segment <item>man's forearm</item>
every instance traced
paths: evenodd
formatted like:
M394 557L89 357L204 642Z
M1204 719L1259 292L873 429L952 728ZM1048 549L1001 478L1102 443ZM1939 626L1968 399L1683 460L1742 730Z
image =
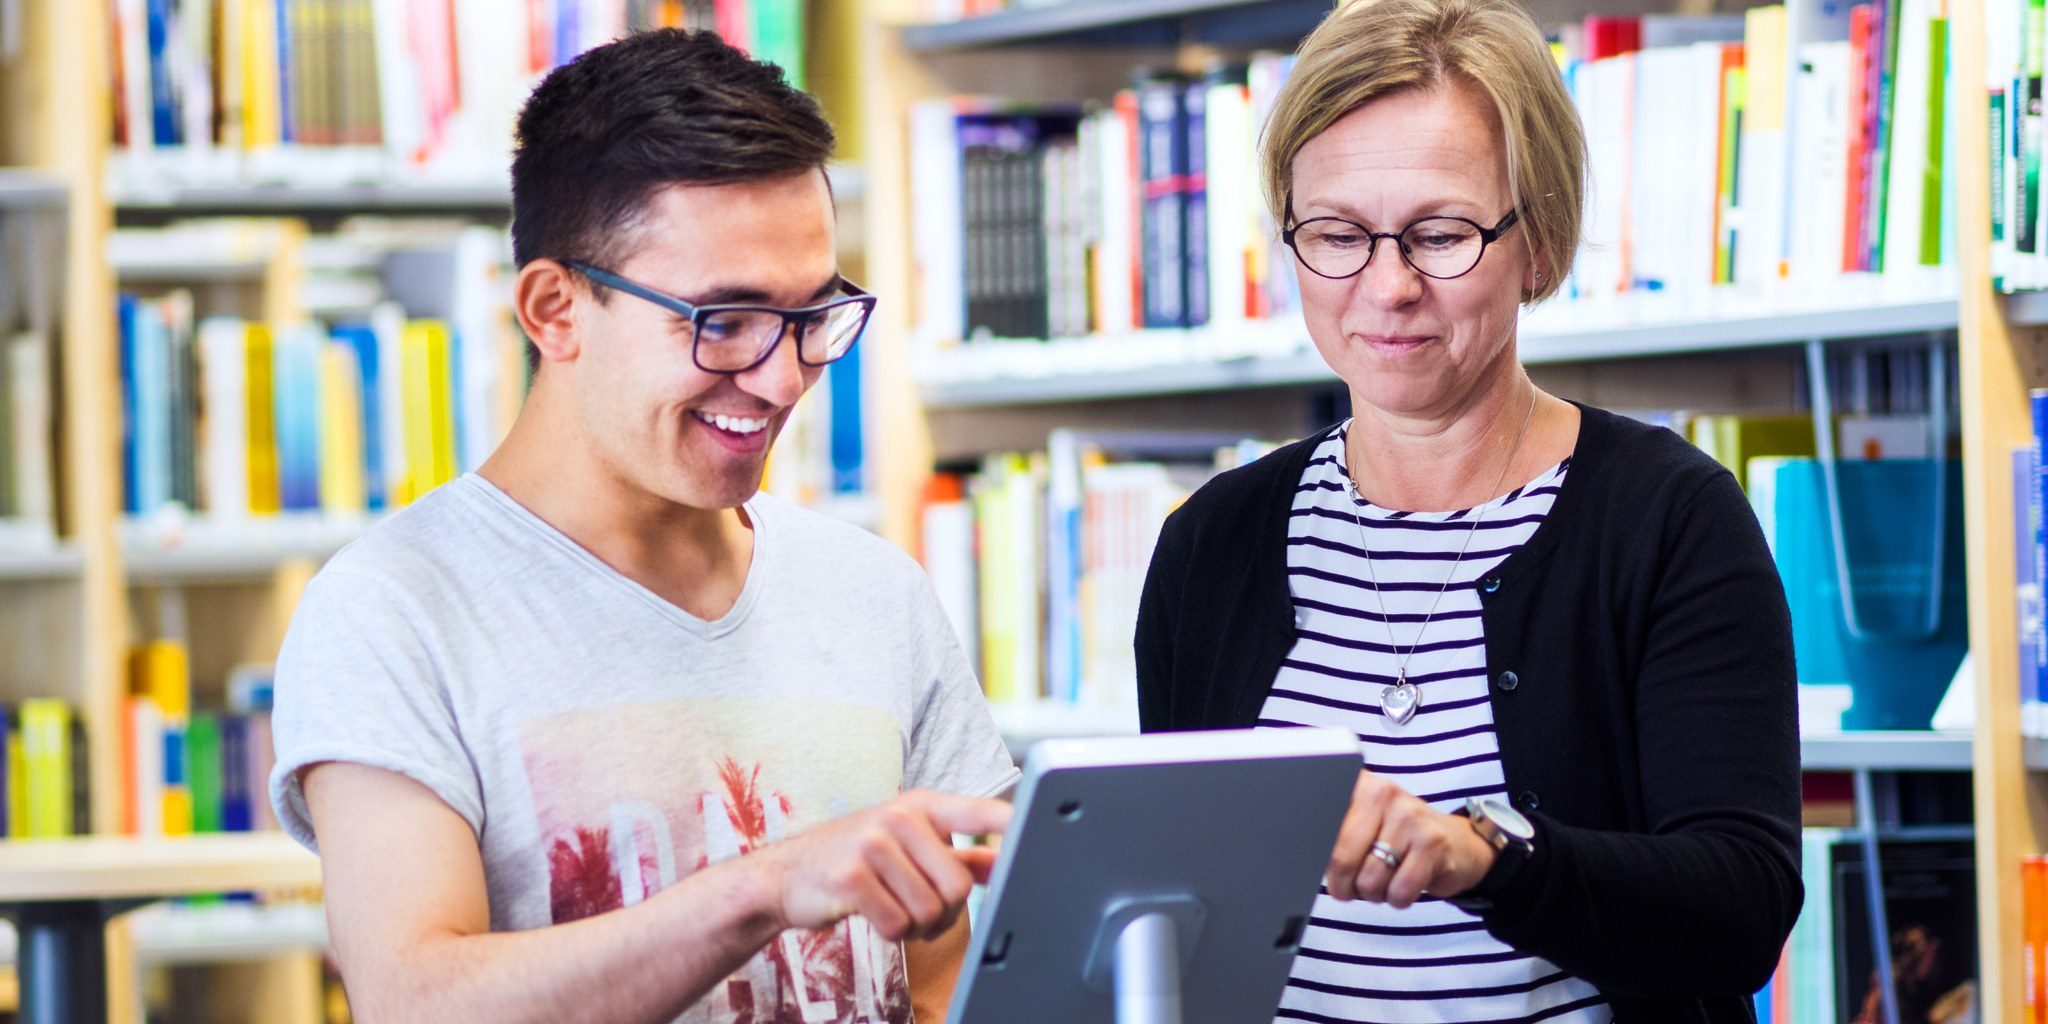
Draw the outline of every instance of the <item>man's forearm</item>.
M404 1024L447 1021L652 1023L673 1020L736 970L778 934L772 888L744 858L700 871L637 905L585 920L530 931L422 937L408 948L372 952L360 959L340 950L350 995L364 1024Z

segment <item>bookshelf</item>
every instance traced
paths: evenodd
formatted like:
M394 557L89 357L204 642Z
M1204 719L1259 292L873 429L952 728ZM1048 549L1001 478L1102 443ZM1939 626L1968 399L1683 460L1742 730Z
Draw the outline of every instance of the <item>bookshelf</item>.
M936 353L920 373L923 401L931 409L1101 400L1245 388L1337 383L1298 323L1267 321L1221 328L1142 331L1116 338L1042 342L982 342ZM1837 341L1885 334L1952 331L1960 325L1954 297L1899 301L1874 298L1786 308L1781 313L1675 317L1655 309L1633 314L1573 310L1573 315L1524 324L1520 351L1526 365L1609 361L1784 346L1809 340Z
M120 841L122 776L118 755L132 644L150 637L167 596L182 608L197 703L218 704L230 669L273 659L299 595L320 563L375 522L375 516L314 514L234 520L197 513L123 515L123 402L116 294L190 292L199 315L221 311L253 321L329 320L365 304L347 277L376 273L413 230L468 224L501 234L512 207L504 157L492 146L445 146L426 162L397 158L376 146L283 144L242 150L220 138L201 146L116 145L116 106L133 115L137 93L116 94L114 64L136 58L133 38L115 39L116 18L133 5L21 5L22 45L0 64L0 219L26 211L57 219L62 272L57 441L58 544L22 544L0 526L0 702L55 696L77 708L91 740L92 837L46 845L0 840L0 903L60 864L139 892L318 888L317 861L276 834L232 834L169 845ZM326 1019L320 965L326 931L316 907L203 920L145 910L110 928L109 1018L124 1023L143 1019L141 972L170 964L201 965L177 974L173 988L178 1017L307 1024ZM867 190L858 129L862 52L842 4L804 0L812 85L843 132L843 158L826 169L842 212L842 255L848 276L861 281L859 209ZM488 67L483 78L461 77L461 93L492 109L460 117L447 137L461 144L491 138L524 91ZM488 30L456 40L462 54L532 53L494 8L464 3L462 15ZM125 246L131 235L189 227L204 218L246 221L228 244ZM822 511L878 529L882 507L866 493L822 496ZM0 1017L16 1003L14 972L0 963ZM607 6L620 16L683 6L621 0ZM522 5L518 18L546 15L556 4ZM601 22L585 18L586 39L572 45L598 42Z
M2048 849L2048 745L2019 735L2009 453L2031 440L2025 389L2048 384L2048 293L1994 296L1989 264L1989 146L1983 117L1958 116L1947 185L1955 190L1955 256L1943 279L1903 288L1798 289L1763 295L1726 291L1705 307L1682 308L1634 298L1595 306L1557 301L1524 318L1522 354L1540 383L1554 391L1616 408L1693 408L1793 390L1792 379L1764 374L1712 398L1685 395L1687 387L1718 386L1716 368L1754 367L1761 358L1794 358L1795 346L1819 340L1832 352L1854 347L1858 338L1955 333L1960 380L1971 657L1976 667L1977 725L1967 733L1851 733L1806 737L1801 755L1809 770L1853 774L1970 771L1975 784L1983 1020L2009 1020L2021 1015L2019 858ZM925 477L937 467L969 465L986 453L1041 448L1051 427L1259 432L1284 419L1269 410L1335 384L1295 319L1188 330L1140 330L1080 339L981 341L942 347L907 310L886 308L875 332L886 381L884 504L890 537L914 542ZM924 286L910 238L916 215L910 113L922 102L948 96L1000 96L1025 104L1104 98L1141 65L1196 73L1211 60L1276 35L1243 31L1244 20L1267 14L1276 30L1306 7L1282 2L1145 2L1024 7L943 24L922 23L932 6L912 0L870 0L868 37L880 72L866 90L871 275L882 294L913 294ZM1013 751L1040 739L1131 730L1135 723L1091 711L1028 702L996 711ZM1985 0L1948 4L1951 68L1981 68L1985 58ZM1708 14L1727 5L1640 2L1628 5L1534 2L1538 22L1609 12ZM1981 110L1973 78L1957 110Z

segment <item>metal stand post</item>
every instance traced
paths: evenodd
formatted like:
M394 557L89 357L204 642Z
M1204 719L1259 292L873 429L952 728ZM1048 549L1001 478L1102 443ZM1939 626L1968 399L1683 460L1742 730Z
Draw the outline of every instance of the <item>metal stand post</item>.
M1155 911L1132 919L1116 937L1114 985L1117 1024L1182 1024L1181 989L1181 958L1176 921L1167 912Z
M25 904L1 909L16 923L19 939L20 1024L106 1024L108 983L105 936L108 920L133 906L134 902L86 900Z

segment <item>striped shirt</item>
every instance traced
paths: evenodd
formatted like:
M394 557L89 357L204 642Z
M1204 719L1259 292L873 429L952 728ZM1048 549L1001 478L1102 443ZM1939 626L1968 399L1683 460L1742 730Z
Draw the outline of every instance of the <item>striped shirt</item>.
M1361 737L1366 767L1446 812L1462 807L1467 797L1507 797L1486 678L1484 630L1475 583L1531 537L1554 503L1570 459L1479 509L1442 513L1397 512L1357 501L1349 487L1343 447L1349 424L1319 446L1306 468L1291 509L1287 565L1298 636L1261 711L1260 727L1324 726L1345 729ZM1409 1022L1605 1022L1611 1017L1598 990L1539 958L1521 954L1489 935L1475 916L1428 897L1405 911L1363 901L1341 902L1319 895L1278 1014L1280 1021L1404 1023ZM1396 725L1381 713L1378 693L1398 677L1394 643L1407 657L1407 679L1420 690L1420 708L1406 725ZM1370 569L1361 552L1361 541L1373 555Z

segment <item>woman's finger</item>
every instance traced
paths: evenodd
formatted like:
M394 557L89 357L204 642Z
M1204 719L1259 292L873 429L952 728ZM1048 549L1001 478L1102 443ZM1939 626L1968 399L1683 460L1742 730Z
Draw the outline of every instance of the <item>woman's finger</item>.
M1340 829L1325 876L1325 884L1332 896L1340 900L1357 899L1357 879L1368 855L1369 848L1381 829L1381 808L1384 801L1383 783L1366 773L1361 773L1360 782L1355 786L1352 802Z

